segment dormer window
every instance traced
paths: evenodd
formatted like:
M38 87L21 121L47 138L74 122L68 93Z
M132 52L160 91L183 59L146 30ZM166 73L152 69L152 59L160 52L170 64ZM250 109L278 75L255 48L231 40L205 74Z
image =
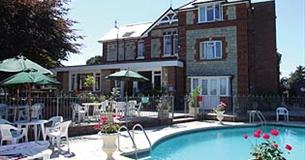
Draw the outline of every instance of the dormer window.
M222 8L220 3L211 3L213 4L208 4L202 5L198 7L198 22L201 23L212 22L217 21L221 21L222 19Z

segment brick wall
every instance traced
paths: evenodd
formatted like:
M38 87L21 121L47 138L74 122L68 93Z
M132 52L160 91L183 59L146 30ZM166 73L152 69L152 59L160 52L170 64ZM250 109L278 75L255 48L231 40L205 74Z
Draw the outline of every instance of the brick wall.
M252 35L254 43L250 45L254 46L255 57L253 57L255 66L254 73L254 92L263 94L274 93L278 93L279 77L279 70L277 57L276 44L276 24L275 5L275 1L267 1L269 2L253 3L254 10L253 15L253 31Z

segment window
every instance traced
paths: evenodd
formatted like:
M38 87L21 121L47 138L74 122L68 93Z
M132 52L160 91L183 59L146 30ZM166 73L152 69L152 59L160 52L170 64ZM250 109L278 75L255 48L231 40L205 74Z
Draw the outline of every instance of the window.
M192 78L191 84L192 86L192 90L196 88L196 86L201 86L201 92L202 95L221 96L227 96L230 94L229 91L229 82L230 80L228 76L222 76L218 77L200 77Z
M200 23L211 22L219 20L222 20L222 8L220 4L218 3L213 3L215 4L211 4L200 6L198 10L198 14L199 14L198 18L198 22Z
M198 79L193 79L192 85L193 83L192 88L193 89L195 89L198 85Z
M173 37L173 44L174 54L178 54L179 53L179 49L178 38L178 34L174 34Z
M220 79L219 79L220 93L220 95L226 95L227 93L227 87L228 89L227 83L227 79L226 78L222 78Z
M179 51L179 38L177 32L173 31L175 32L168 32L164 33L163 42L163 54L164 56L168 56L177 55Z
M164 55L164 56L168 56L172 55L172 39L171 35L164 35L163 39L164 47L164 53L163 51Z
M95 91L99 91L100 90L100 86L101 78L99 73L96 73L95 76Z
M138 52L137 57L139 58L143 58L144 56L144 48L145 50L144 45L144 41L139 41L138 44Z
M220 41L204 41L206 42L201 42L200 47L200 58L204 60L219 59L223 58L222 57L222 42Z
M208 93L208 82L209 81L205 80L200 81L203 83L201 83L202 87L202 95L207 95Z
M76 85L75 80L76 82L76 78L75 74L72 74L71 79L71 89L72 91L76 89Z

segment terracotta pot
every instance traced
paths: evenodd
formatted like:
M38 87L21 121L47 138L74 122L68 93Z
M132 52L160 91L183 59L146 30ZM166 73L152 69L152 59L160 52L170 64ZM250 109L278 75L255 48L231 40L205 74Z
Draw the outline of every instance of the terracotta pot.
M219 122L222 123L222 121L224 118L224 112L226 111L217 111L216 113L216 117Z
M102 149L107 155L107 159L105 160L114 160L113 155L113 153L117 150L116 139L117 141L118 134L114 133L116 134L111 134L99 133L101 132L97 133L100 135L103 141L103 144Z

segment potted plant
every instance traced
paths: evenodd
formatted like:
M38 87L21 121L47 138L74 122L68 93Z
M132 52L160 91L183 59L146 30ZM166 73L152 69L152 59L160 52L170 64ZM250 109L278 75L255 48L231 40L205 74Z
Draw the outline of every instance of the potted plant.
M169 117L169 111L171 108L171 101L170 97L167 97L163 96L161 97L160 98L158 105L157 103L158 118L161 119L168 119Z
M213 109L216 114L216 117L219 122L222 123L222 121L224 118L224 116L226 104L222 102L221 102Z
M103 143L102 149L107 155L107 160L113 160L113 154L116 150L117 149L116 142L118 135L118 133L117 132L120 126L107 118L107 117L104 116L102 117L100 123L95 128L99 130L98 135L102 137Z
M201 95L201 90L200 86L197 86L191 93L188 98L189 113L192 114L197 115L199 112L198 97L199 96Z
M255 139L263 138L263 141L258 141L256 140L256 143L250 142L253 147L253 150L250 152L251 156L250 160L286 160L285 156L284 158L284 153L280 148L280 147L276 141L275 140L271 140L272 137L269 135L271 134L274 138L275 137L279 135L279 131L275 129L271 129L270 134L268 133L262 133L261 129L259 129L254 132L253 136ZM290 154L291 149L292 151L292 146L286 143L285 148L287 150L287 154ZM246 134L243 135L244 139L248 139L248 135ZM261 142L262 143L257 143L257 142Z

